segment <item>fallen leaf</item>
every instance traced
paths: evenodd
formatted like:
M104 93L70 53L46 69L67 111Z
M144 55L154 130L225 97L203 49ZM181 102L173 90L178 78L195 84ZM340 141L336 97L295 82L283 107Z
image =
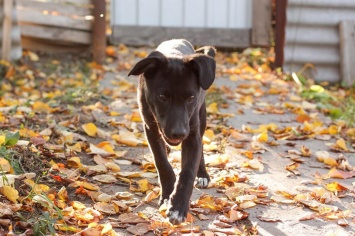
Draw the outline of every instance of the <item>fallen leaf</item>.
M265 216L257 216L258 219L265 222L282 222L282 221L281 219Z
M138 223L138 224L131 226L127 228L127 231L134 235L145 235L149 230L150 232L150 229L149 224L145 223Z
M103 202L96 202L94 205L94 209L95 209L103 213L108 214L115 214L118 212L114 209L116 209L114 205L115 204Z
M142 218L138 215L134 213L124 213L120 215L119 214L118 221L119 221L123 223L133 224L142 223L147 223L147 221L146 220Z
M12 170L12 168L10 164L6 159L1 157L0 159L0 163L1 171L4 171L6 173L10 173ZM0 182L2 182L1 180Z
M254 159L248 161L248 165L253 169L256 169L260 171L263 171L264 166L263 165L258 159L254 158Z
M2 194L9 200L14 203L17 203L17 201L19 197L19 195L18 191L14 188L10 186L6 185L5 184L2 188Z
M127 131L123 132L120 132L120 134L115 134L111 136L115 141L126 145L135 147L136 146L140 144L144 144L142 143L144 142L136 138L136 135L135 137L134 133Z
M348 152L349 150L347 147L344 139L341 138L336 141L336 146L343 150Z
M91 123L87 123L82 125L82 129L84 130L86 134L92 137L95 137L97 133L97 129L98 130L95 124Z
M102 183L113 183L117 182L117 179L112 175L107 174L103 174L101 175L97 175L93 177L93 179Z
M96 191L100 189L99 186L96 185L88 182L82 181L75 181L74 183L70 184L70 186L77 187L82 186L84 188L89 190Z
M325 186L327 190L332 192L336 193L344 191L348 191L349 189L342 185L337 182L333 182L331 183L327 183Z
M336 178L345 179L352 178L354 175L355 174L351 172L347 172L339 170L334 167L328 172L328 176L332 178Z

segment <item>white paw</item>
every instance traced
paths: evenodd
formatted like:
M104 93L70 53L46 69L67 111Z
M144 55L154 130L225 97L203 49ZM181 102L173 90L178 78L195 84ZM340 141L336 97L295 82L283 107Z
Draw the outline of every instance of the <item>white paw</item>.
M171 213L169 212L168 214L170 223L172 223L174 225L178 225L180 224L185 220L183 216L181 216L179 211L174 211Z
M195 186L198 188L207 188L209 183L209 180L206 178L197 178Z

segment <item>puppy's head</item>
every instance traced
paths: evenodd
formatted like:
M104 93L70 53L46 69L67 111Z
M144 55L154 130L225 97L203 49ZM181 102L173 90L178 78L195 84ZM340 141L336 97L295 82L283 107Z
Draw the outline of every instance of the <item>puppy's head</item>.
M201 89L206 90L210 87L214 80L216 64L213 58L204 54L194 54L181 57L168 57L158 51L154 51L135 65L128 75L140 75L144 83L143 87L146 101L158 124L166 142L171 145L177 145L189 135L191 127L197 127L198 123L198 115L199 109L203 102L204 97L201 94Z

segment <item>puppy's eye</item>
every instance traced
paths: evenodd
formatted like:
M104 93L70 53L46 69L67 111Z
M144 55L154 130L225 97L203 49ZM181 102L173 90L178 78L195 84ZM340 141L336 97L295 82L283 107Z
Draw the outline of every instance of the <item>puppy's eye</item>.
M166 96L161 94L162 95L158 95L158 97L159 101L164 102L165 102L167 101L167 97Z
M187 98L187 103L192 103L194 101L195 97L196 96L191 96Z

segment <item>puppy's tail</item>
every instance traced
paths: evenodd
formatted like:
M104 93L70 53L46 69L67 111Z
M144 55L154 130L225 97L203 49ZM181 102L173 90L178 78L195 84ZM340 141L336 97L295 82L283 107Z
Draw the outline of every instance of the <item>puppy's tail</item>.
M205 46L200 48L199 48L194 51L197 53L199 53L207 55L213 58L214 58L216 53L216 49L212 46Z

